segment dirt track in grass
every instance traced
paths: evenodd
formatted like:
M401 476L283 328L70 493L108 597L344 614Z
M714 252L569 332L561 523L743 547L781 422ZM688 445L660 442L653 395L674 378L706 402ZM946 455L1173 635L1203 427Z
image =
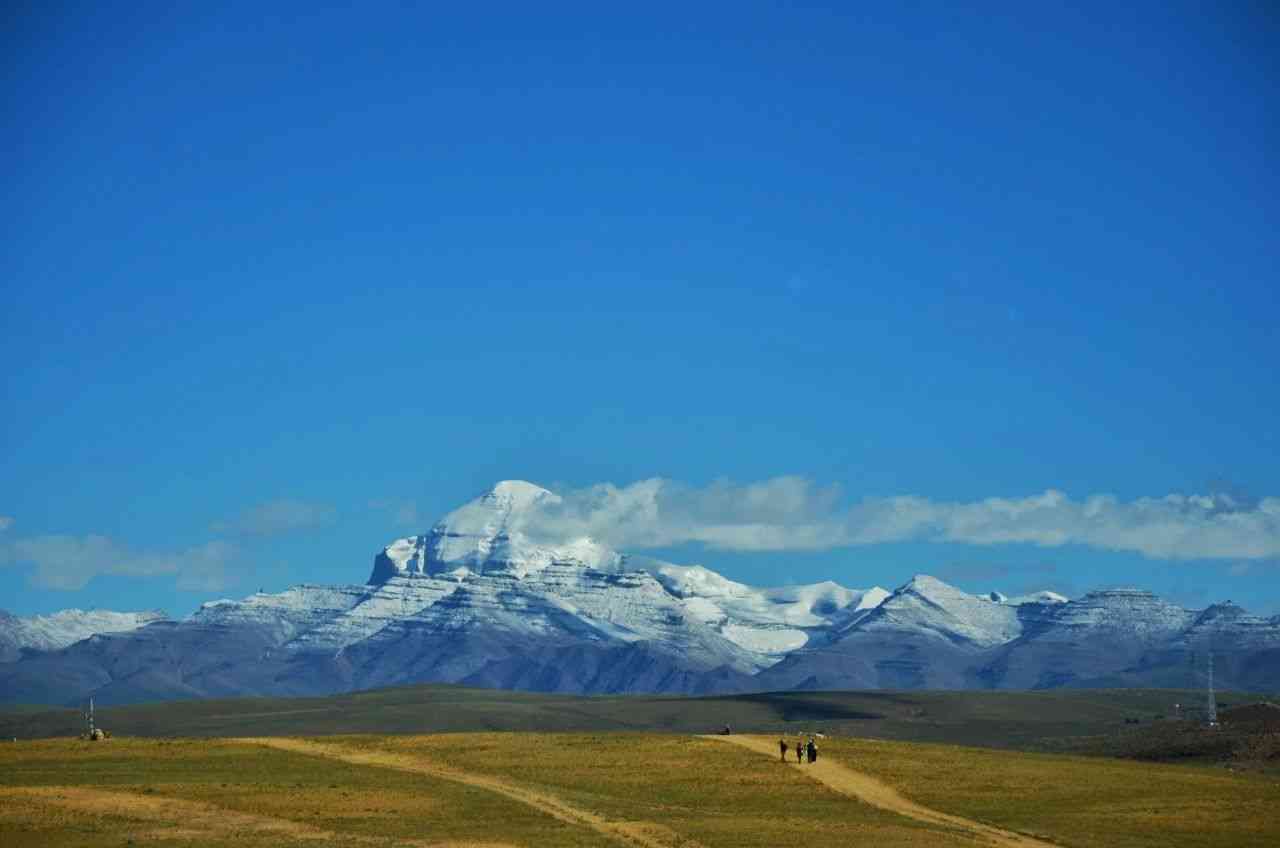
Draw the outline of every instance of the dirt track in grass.
M569 824L588 828L612 841L641 848L671 848L677 844L685 848L699 848L697 843L653 822L612 820L570 804L552 794L493 777L462 771L421 757L380 751L359 750L293 738L265 737L239 739L234 741L261 745L295 753L330 758L353 764L387 768L422 774L495 792Z
M815 763L790 763L791 767L800 770L809 777L845 795L859 799L873 806L923 822L965 831L981 842L1008 848L1053 848L1052 844L1035 838L932 809L916 803L903 796L890 786L866 774L852 770L838 763L820 757ZM714 735L705 738L737 745L773 758L778 756L778 745L776 739L741 735Z

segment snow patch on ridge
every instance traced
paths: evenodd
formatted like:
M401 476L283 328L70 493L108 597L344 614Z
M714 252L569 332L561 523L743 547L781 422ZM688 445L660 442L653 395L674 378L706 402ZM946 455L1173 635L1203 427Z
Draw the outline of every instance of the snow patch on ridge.
M816 631L832 630L850 624L861 613L878 606L890 593L878 587L866 590L849 589L829 581L816 584L761 589L733 581L702 566L686 566L650 561L645 566L671 594L681 600L686 611L694 618L717 629L724 637L748 650L776 659L808 644Z
M0 621L0 641L12 646L14 650L25 648L47 651L60 649L97 634L129 632L154 622L167 620L167 616L163 611L123 612L96 610L67 609L50 614L28 617L4 616Z

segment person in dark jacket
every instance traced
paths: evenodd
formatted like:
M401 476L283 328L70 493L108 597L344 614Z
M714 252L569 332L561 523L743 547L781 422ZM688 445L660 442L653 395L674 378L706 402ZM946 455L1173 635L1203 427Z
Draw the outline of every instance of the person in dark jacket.
M780 738L779 742L780 750L780 760L784 763L786 760L786 755L789 747L787 742L784 738Z
M817 758L817 747L814 740L811 736L807 744L807 751L808 761L811 763L815 762Z

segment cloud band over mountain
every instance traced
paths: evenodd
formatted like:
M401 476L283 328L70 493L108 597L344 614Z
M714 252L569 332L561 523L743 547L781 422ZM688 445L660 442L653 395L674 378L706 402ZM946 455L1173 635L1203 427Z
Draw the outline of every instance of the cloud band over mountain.
M175 576L177 588L194 591L211 591L227 586L226 566L237 554L236 545L216 540L179 551L162 553L137 551L108 537L95 534L76 536L59 534L22 538L0 547L0 565L9 562L27 562L35 565L30 580L33 585L55 590L75 590L83 588L96 575L142 577Z
M804 477L783 476L752 483L715 482L702 488L658 477L622 486L606 483L560 492L560 498L543 500L520 516L521 529L533 539L554 543L587 536L623 552L693 543L728 552L816 551L908 541L987 545L1018 543L1049 547L1080 545L1102 550L1135 553L1161 560L1219 559L1253 561L1280 558L1280 497L1251 500L1226 494L1147 497L1124 501L1105 493L1076 500L1055 489L1022 498L989 498L966 502L942 501L916 496L871 497L849 504L838 485L820 485ZM247 539L310 528L335 516L334 508L281 500L257 507L217 527L239 538L240 542L213 540L178 551L144 552L102 535L53 535L0 539L0 564L32 563L31 584L65 591L83 588L94 576L173 577L181 590L216 590L235 582L230 570ZM14 522L0 516L0 533Z
M1169 495L1124 501L1104 493L1074 500L1056 489L1023 498L994 498L965 502L939 501L917 496L873 497L843 505L839 486L821 486L803 477L785 476L752 483L716 482L700 488L657 477L620 487L608 482L564 493L559 504L549 504L530 516L529 534L557 537L587 535L622 550L698 543L722 550L751 551L823 550L901 541L926 541L984 545L1023 543L1047 547L1076 544L1111 551L1136 552L1154 559L1262 559L1280 556L1280 498L1268 497L1250 503L1228 495Z

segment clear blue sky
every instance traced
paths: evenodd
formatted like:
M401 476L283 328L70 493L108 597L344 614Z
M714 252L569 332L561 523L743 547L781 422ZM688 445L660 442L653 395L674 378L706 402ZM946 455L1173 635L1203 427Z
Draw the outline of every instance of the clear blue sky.
M644 4L626 12L603 4L206 4L46 4L6 10L0 330L0 543L0 607L24 614L75 605L188 611L201 600L303 582L361 582L376 551L506 477L570 487L664 476L694 485L795 475L842 487L847 501L898 494L958 503L1060 490L1075 500L1106 492L1122 500L1227 490L1246 503L1280 495L1277 95L1280 22L1273 4L1092 4L1074 11L1029 4ZM750 582L898 583L923 570L973 589L1141 584L1191 605L1228 597L1260 611L1280 612L1280 565L1275 558L1173 560L1073 543L1061 547L912 541L804 552L664 551ZM78 549L77 567L105 572L76 588L50 588L28 551ZM205 562L203 550L223 576L193 580Z

